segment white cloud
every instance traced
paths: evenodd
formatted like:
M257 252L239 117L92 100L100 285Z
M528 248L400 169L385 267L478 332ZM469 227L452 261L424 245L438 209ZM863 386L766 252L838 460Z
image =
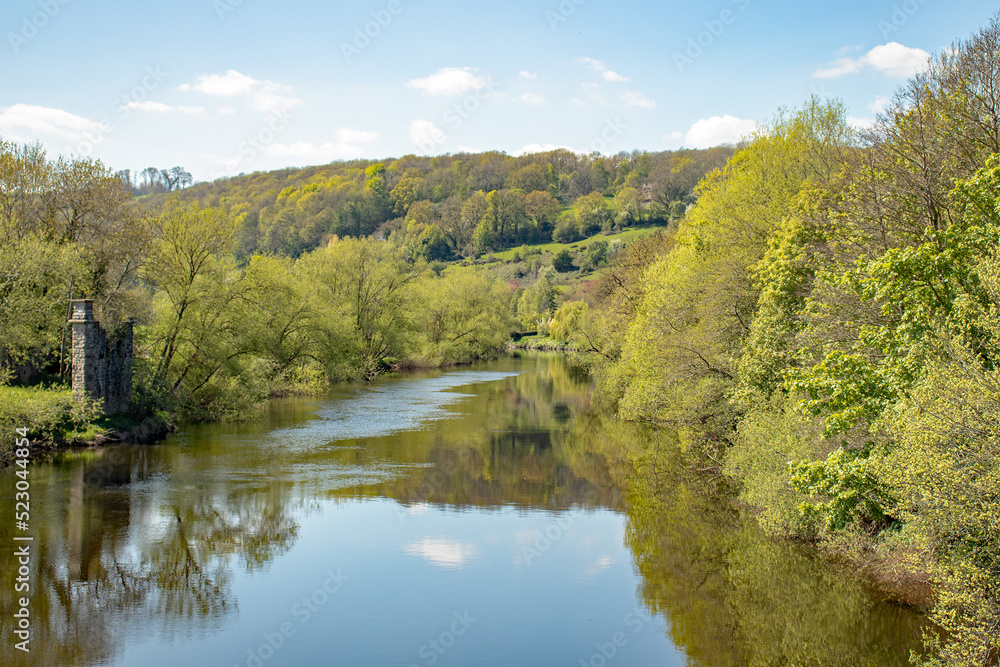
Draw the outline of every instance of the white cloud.
M235 108L230 106L226 106L228 107L223 107L218 110L218 114L221 116L235 116Z
M201 116L205 115L205 110L203 107L179 106L173 106L158 102L150 101L133 101L126 103L125 107L132 110L163 114L178 113L194 116Z
M607 100L600 92L600 88L599 84L591 82L586 82L581 84L581 86L587 93L587 97L589 100L598 104L607 104Z
M587 57L581 57L579 61L590 66L591 68L600 73L605 80L611 82L621 82L628 81L629 79L616 72L609 69L607 67L603 62Z
M675 131L663 136L663 139L667 141L675 142L683 139L684 135L682 132Z
M473 69L468 67L461 68L447 67L425 78L413 79L404 84L408 87L418 89L430 95L455 95L481 88L487 85L486 81L475 74Z
M585 578L592 578L600 574L610 568L615 562L615 558L609 555L602 555L594 562L584 567L582 574Z
M563 149L576 152L571 147L563 145L531 143L518 150L514 154L518 156L539 153L549 152L554 150Z
M538 75L537 73L533 73L523 70L518 73L518 77L524 79L532 80L533 79L537 79Z
M447 137L433 122L424 120L414 120L411 124L409 132L410 140L414 144L422 151L429 154L438 145L447 142Z
M322 164L339 159L348 159L361 157L364 152L363 147L339 142L326 142L319 144L302 141L287 144L274 142L263 147L263 154L286 160L288 165Z
M546 98L542 95L537 94L528 92L520 95L518 99L522 102L526 104L538 105L544 103Z
M268 115L286 113L304 103L301 99L280 95L270 92L256 92L251 94L247 101L247 107L255 111Z
M356 130L348 128L336 129L335 136L339 142L348 143L369 143L377 140L379 136L377 132Z
M888 97L879 95L876 95L875 99L867 105L872 112L878 113L884 110L892 100Z
M691 148L707 148L724 144L733 144L757 130L758 124L752 120L742 119L729 115L723 115L697 120L689 129L684 137L684 146Z
M246 99L245 105L252 110L265 114L287 113L304 102L299 99L280 94L283 91L291 90L289 86L266 80L259 80L231 69L224 74L199 75L195 84L182 84L176 89L183 92L198 92L209 95L227 97L242 97Z
M919 48L907 47L897 42L891 42L875 47L862 56L855 58L840 58L829 65L816 70L812 76L823 79L838 77L859 72L866 67L874 69L891 78L906 78L924 70L930 57L929 53Z
M817 69L813 75L816 78L826 79L829 78L836 78L844 75L856 73L862 69L863 63L863 58L840 58L829 66Z
M402 547L405 553L420 557L436 566L447 569L457 569L463 567L466 563L477 555L477 550L475 546L467 543L443 539L425 538L419 541Z
M854 128L860 130L869 128L874 125L874 120L866 117L864 118L853 117L849 116L846 120L849 125Z
M865 57L869 65L880 71L887 76L895 78L905 78L913 75L925 69L931 54L921 49L907 47L896 42L890 42L887 44L874 47Z
M254 79L235 70L230 69L224 74L215 74L198 76L195 84L181 84L177 89L181 91L196 91L211 95L226 96L240 96L249 95L259 85L263 82Z
M5 108L0 108L0 133L12 140L22 142L32 142L47 137L75 143L86 141L95 144L102 142L111 128L99 122L90 120L63 110L19 103Z
M329 162L338 159L347 159L361 157L365 150L360 144L371 143L379 138L378 132L356 130L349 128L342 128L335 131L335 141L314 144L309 142L301 141L288 144L274 143L267 145L263 152L268 155L281 158L301 164L310 163L314 164Z
M655 101L648 99L641 93L634 91L627 91L621 97L624 102L632 106L647 108L652 108L656 105Z

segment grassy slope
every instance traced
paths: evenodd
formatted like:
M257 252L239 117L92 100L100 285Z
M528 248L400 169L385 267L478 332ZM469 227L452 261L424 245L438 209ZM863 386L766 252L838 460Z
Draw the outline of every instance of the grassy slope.
M95 410L85 405L79 405L73 401L72 392L65 388L19 387L0 386L0 461L5 461L10 455L15 440L16 428L28 428L28 437L32 445L50 444L92 439L104 430L94 423L98 415Z
M621 233L606 235L602 233L598 233L588 238L572 243L564 243L552 242L538 245L526 246L531 249L554 255L564 249L574 252L585 250L594 241L603 239L608 242L618 239L625 243L640 237L665 229L665 227L649 226L625 228ZM505 261L513 259L516 252L520 250L519 248L513 248L491 254L496 260Z

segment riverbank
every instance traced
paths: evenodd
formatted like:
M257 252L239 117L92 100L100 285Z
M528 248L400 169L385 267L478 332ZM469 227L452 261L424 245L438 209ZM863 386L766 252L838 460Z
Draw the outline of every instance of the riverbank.
M157 441L176 428L167 414L136 417L122 415L104 416L92 402L81 403L74 400L70 389L58 387L18 387L0 386L0 433L4 434L0 443L0 469L11 464L18 429L26 429L31 448L32 457L45 455L60 449L99 446L111 443L130 442L143 444Z
M508 349L513 350L547 351L568 352L575 353L580 351L572 344L557 340L547 336L530 335L532 336L525 336L509 344Z
M0 434L12 434L0 436L0 470L11 464L18 429L26 429L33 456L43 456L61 449L98 447L115 443L149 444L158 441L174 430L178 421L206 422L240 422L256 419L255 410L271 399L319 395L344 381L325 381L312 377L286 384L250 409L225 418L214 418L195 415L189 420L183 420L184 412L163 410L150 415L103 415L93 402L80 403L74 400L71 389L63 386L43 387L16 387L0 385ZM375 378L439 369L454 368L488 360L483 358L433 362L416 358L402 360L391 364L387 373L380 374Z

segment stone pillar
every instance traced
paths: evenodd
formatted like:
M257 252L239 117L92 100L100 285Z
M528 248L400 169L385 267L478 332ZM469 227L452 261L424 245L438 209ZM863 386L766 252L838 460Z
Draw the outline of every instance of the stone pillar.
M103 363L103 341L99 340L102 336L99 326L93 315L93 301L89 299L71 301L72 349L71 359L72 369L72 388L74 399L81 400L86 396L100 400L104 397L102 377Z
M132 393L133 323L128 321L110 339L94 317L92 299L71 300L72 350L71 358L72 368L72 388L74 399L82 400L85 396L100 402L105 414L117 414L126 412L130 409Z

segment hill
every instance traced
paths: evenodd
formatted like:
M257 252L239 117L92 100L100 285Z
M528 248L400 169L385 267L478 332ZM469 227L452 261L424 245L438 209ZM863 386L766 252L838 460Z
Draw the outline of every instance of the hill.
M563 149L517 157L495 152L427 157L409 156L383 160L355 160L305 168L253 173L141 198L145 205L156 212L177 203L197 202L201 208L220 208L237 221L236 253L241 260L258 253L297 257L322 245L332 237L375 235L409 247L414 256L432 261L474 257L526 244L578 241L600 231L617 231L635 224L665 224L680 217L696 199L695 186L706 173L722 167L734 153L735 148L719 147L703 150L621 153L613 156L579 155Z

